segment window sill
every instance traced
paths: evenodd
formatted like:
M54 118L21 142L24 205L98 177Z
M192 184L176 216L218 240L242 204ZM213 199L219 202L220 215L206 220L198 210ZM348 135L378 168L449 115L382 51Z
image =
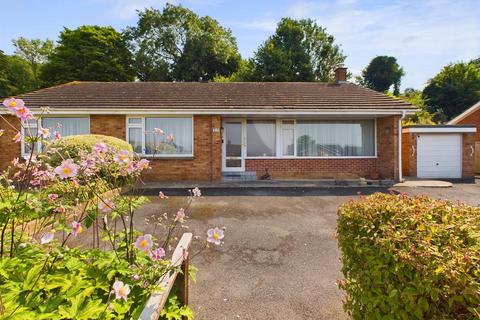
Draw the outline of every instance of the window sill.
M376 156L283 156L279 157L269 156L267 157L248 157L244 158L247 160L251 160L272 159L287 160L318 159L375 159L378 157Z

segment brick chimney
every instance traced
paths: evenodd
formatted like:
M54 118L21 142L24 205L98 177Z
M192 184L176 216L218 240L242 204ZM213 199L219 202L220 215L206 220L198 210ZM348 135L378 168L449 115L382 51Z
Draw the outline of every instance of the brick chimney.
M347 68L346 68L342 65L341 65L335 69L335 79L336 83L345 83L347 80Z

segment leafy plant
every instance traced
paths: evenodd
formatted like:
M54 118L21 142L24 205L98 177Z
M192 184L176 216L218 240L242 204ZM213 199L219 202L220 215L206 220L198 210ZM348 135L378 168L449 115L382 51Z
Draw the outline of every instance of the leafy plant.
M339 282L340 286L347 294L344 306L347 312L355 319L472 319L480 317L480 208L442 200L434 200L425 196L411 197L404 195L388 195L379 193L343 204L338 211L338 241L342 254L343 272L345 279Z

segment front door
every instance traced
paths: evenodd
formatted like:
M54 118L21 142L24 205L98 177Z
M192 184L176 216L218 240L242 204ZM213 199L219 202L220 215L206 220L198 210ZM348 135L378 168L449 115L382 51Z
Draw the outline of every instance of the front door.
M245 167L244 163L245 153L244 143L245 121L243 120L231 120L223 119L223 145L222 149L223 153L222 162L222 171L230 172L235 171L244 171Z

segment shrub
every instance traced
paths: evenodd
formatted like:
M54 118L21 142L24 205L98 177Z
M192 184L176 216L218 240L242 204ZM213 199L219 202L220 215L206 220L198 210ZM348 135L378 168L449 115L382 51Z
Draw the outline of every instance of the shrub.
M427 197L411 197L404 195L375 194L356 201L351 201L341 206L338 211L338 224L337 228L339 245L342 252L343 272L345 280L340 281L340 287L346 291L347 295L344 307L348 313L356 319L470 319L480 317L480 208L444 201L434 200Z
M92 151L92 147L97 143L102 142L106 144L117 151L123 150L127 150L133 155L133 149L131 145L125 141L111 136L88 134L90 135L76 135L64 137L61 139L57 140L50 144L46 150L46 152L53 149L57 149L59 153L53 152L48 156L48 161L50 165L55 166L60 165L62 158L71 158L75 160L80 159L80 154L82 151L88 153Z

